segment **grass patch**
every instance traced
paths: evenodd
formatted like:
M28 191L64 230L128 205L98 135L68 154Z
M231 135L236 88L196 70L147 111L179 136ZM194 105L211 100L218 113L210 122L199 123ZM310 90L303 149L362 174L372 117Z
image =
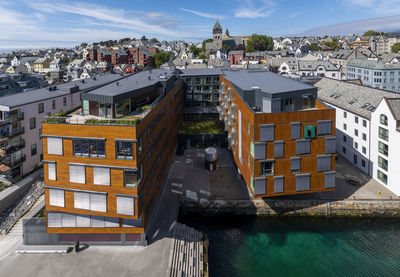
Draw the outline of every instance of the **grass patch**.
M203 121L195 122L183 121L181 127L179 131L180 134L223 134L224 132L224 124L220 121Z
M12 184L8 185L2 182L0 182L0 192L6 189L7 189L7 188L12 186Z
M37 217L42 218L46 217L47 212L46 211L44 208L38 215Z

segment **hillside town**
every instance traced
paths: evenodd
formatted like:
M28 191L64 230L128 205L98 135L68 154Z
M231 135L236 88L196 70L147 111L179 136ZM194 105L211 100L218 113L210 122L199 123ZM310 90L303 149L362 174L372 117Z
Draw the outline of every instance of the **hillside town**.
M230 35L236 33L216 20L209 30L209 38L202 41L162 40L146 37L83 43L71 49L61 48L18 50L0 56L0 277L3 265L7 274L32 253L40 253L43 260L32 266L36 276L60 269L61 262L52 264L47 258L72 255L71 251L88 259L72 259L77 266L68 268L68 275L76 275L76 268L84 268L87 260L107 261L102 248L108 246L143 247L128 256L109 248L110 260L140 259L142 251L149 251L143 265L116 275L159 276L153 266L169 276L209 276L208 238L202 232L179 221L182 215L236 215L270 216L373 217L379 215L396 218L400 213L400 178L398 154L400 150L400 33L386 33L367 30L362 34L339 36L272 37L262 34ZM113 275L113 269L104 268L104 276ZM16 270L23 277L26 267Z

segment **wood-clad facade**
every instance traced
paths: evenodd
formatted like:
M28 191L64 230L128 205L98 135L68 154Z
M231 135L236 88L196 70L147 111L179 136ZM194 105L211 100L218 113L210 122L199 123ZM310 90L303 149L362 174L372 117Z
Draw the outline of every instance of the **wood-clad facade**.
M48 217L47 233L74 234L70 240L91 240L88 234L97 235L96 239L102 236L100 240L120 240L111 234L125 234L124 238L128 239L130 234L144 234L158 199L176 148L178 129L182 120L183 100L183 81L176 79L174 85L165 94L135 126L106 124L105 125L89 124L57 123L43 123L42 127L46 209ZM95 157L91 155L77 155L77 140L94 141L103 147L102 154ZM118 207L119 200L133 200L133 205L128 208L134 212L130 214L121 211ZM62 151L55 154L47 151L54 148L54 139L62 140ZM127 186L128 171L136 173L137 183L133 186ZM73 170L80 170L83 166L85 170L78 173L81 179L78 183L70 180ZM120 142L129 150L129 156L119 156ZM61 214L61 226L56 226L49 217ZM97 198L106 199L106 207L102 208L92 200ZM96 184L95 178L108 179L105 184ZM89 197L90 208L85 208L80 207L86 204L84 197ZM90 146L88 151L92 151L92 143L88 142ZM83 200L78 200L78 194L81 194ZM131 241L140 237L131 237ZM51 202L52 192L55 196ZM100 173L95 173L98 168ZM61 149L58 144L56 148Z
M293 194L308 193L334 190L334 183L327 184L333 179L325 176L334 176L335 166L334 151L327 150L326 140L335 141L335 110L327 108L316 99L312 108L289 112L271 112L267 113L255 110L243 98L243 92L239 92L240 88L222 76L220 78L221 85L220 110L220 119L224 120L229 142L237 168L252 195L258 198ZM325 134L318 134L318 125L325 122L330 124L330 130ZM309 152L299 154L297 144L304 141L309 144ZM303 176L308 180L308 187L302 188L296 184L296 179ZM263 127L269 127L273 138L267 139L260 134ZM268 173L264 172L261 163L268 163L271 167ZM298 170L293 170L292 161L297 159L300 165ZM323 166L318 167L319 159L324 159L328 169ZM293 124L297 125L298 135L292 136ZM316 135L310 137L304 134L312 129Z

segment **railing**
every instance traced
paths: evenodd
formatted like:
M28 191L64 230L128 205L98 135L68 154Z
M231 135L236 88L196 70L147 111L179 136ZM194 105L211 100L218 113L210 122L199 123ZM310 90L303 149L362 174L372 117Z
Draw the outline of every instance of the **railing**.
M24 113L19 113L16 115L12 115L11 117L1 120L0 121L0 126L10 124L24 119Z
M135 120L127 119L100 119L91 117L83 116L58 117L52 116L46 116L45 119L44 123L61 124L67 124L90 125L112 125L135 126L140 122L140 119L133 119Z
M5 146L5 150L6 154L9 154L21 149L25 147L25 140L22 139L17 142L10 145L11 144L9 144Z
M23 128L25 127L19 127L19 128L12 130L12 132L6 135L5 136L9 138L15 137L15 136L19 135L24 134L25 129Z
M12 161L11 156L3 157L5 158L0 159L0 164L6 165L7 166L11 168L25 161L26 159L26 155L23 155L16 159L13 159Z

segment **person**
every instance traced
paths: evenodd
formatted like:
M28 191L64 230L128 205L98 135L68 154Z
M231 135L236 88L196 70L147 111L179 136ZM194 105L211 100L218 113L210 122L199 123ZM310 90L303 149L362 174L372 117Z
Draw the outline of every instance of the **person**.
M76 241L75 246L75 252L78 253L80 249L80 245L79 241Z

